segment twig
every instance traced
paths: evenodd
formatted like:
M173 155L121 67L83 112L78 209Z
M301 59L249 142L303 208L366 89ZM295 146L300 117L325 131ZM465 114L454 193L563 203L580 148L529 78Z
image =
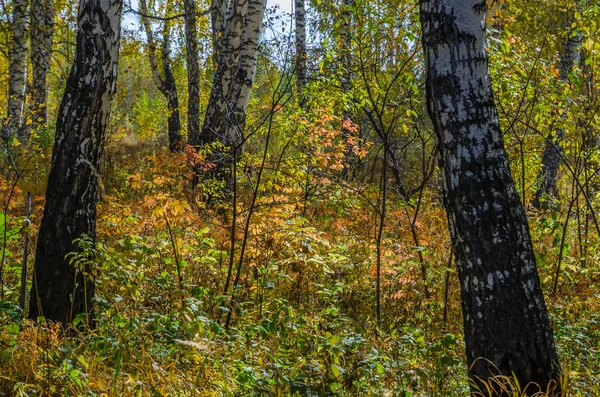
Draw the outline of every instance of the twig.
M26 293L27 275L28 256L29 250L29 227L31 223L30 217L31 209L31 194L27 192L26 207L26 220L27 226L25 230L25 234L24 249L22 267L21 277L20 298L20 306L23 311L25 310Z
M183 283L181 271L180 266L180 262L179 255L176 244L168 218L166 214L164 215L166 223L170 238L175 258L178 277L178 281L180 292L181 302L182 307L183 305Z

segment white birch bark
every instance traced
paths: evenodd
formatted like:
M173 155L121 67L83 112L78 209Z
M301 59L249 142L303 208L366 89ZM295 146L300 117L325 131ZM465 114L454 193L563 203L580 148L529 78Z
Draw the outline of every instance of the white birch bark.
M28 60L28 0L13 0L12 4L13 8L13 13L12 28L13 38L11 50L11 58L9 66L8 109L7 114L6 127L10 135L17 133L20 139L27 140L27 130L22 128L24 112L27 80Z
M220 80L220 91L225 98L230 98L233 86L233 82L238 67L240 56L240 50L242 46L242 36L244 33L246 17L248 12L249 0L233 0L228 10L226 22L223 34L223 42L221 46L222 51L219 62Z
M467 365L473 384L484 390L484 383L497 374L515 378L524 389L523 394L532 395L542 390L552 390L550 396L559 395L560 368L538 274L526 216L511 175L501 133L488 70L485 24L486 2L481 0L422 0L421 5L422 38L427 76L426 86L428 110L437 136L443 184L444 198L460 282ZM490 394L496 397L505 395L497 391Z
M163 35L161 45L161 59L163 76L160 75L156 56L157 46L149 19L142 15L148 15L148 10L146 0L139 0L139 6L142 14L141 19L146 34L148 49L148 56L154 82L167 101L167 107L169 112L167 124L169 144L170 152L182 151L183 147L183 139L181 135L181 126L178 95L175 79L171 69L170 50L170 42L171 20L165 20L163 27ZM170 0L167 4L167 11L173 6Z
M222 50L222 44L225 27L226 16L231 0L212 0L211 9L211 21L213 45L213 66L215 70L218 68L219 61Z
M35 128L46 123L48 114L47 109L47 77L50 67L50 59L52 52L52 47L54 27L54 0L31 0L31 58L33 79L32 80L32 119Z
M343 0L342 5L342 23L340 35L341 41L341 57L340 61L341 71L341 83L342 91L344 95L351 93L352 89L352 31L353 9L356 5L356 0ZM353 115L349 105L345 105L342 115L342 124L341 133L346 145L345 156L345 167L343 173L345 178L350 177L352 165L354 161L353 154L353 146L350 142L351 132L348 126L352 123Z
M188 142L194 146L198 144L200 131L199 117L200 93L200 75L198 55L197 26L196 9L194 0L184 0L185 20L185 29L187 64L188 86Z
M216 165L213 173L217 178L231 182L228 171L235 160L233 154L242 152L247 108L255 73L258 56L258 45L264 12L266 7L266 0L233 0L229 5L226 15L219 56L219 63L214 78L199 145L220 141L228 149L212 152L211 159Z
M549 203L543 203L543 197L546 196L550 203L557 193L557 175L563 153L562 142L564 138L565 132L564 128L559 127L555 131L551 131L546 138L545 149L542 158L542 167L538 177L538 189L534 198L533 204L535 208L541 208ZM569 27L568 36L563 45L563 49L560 56L559 69L559 80L562 86L570 83L569 76L578 62L580 57L581 44L583 39L583 33L574 31ZM568 116L568 103L564 102L561 108L562 112L560 116L560 121L565 121Z
M225 124L228 112L230 107L229 103L233 81L239 60L239 53L245 17L247 12L248 0L232 0L226 12L226 20L221 34L219 40L219 60L214 76L213 83L204 121L202 132L200 136L199 144L206 144L220 140L226 143L226 137Z
M249 0L249 4L242 38L242 42L238 66L233 84L230 102L233 108L229 118L228 129L226 136L227 141L237 146L241 145L243 140L243 132L246 122L246 116L247 110L257 66L259 41L262 23L267 1L265 0Z
M94 243L96 235L96 206L98 198L99 174L113 96L116 90L120 36L121 14L123 0L81 0L79 4L78 27L75 56L58 114L56 132L43 216L40 227L35 260L34 282L30 294L30 318L44 317L49 320L69 324L78 314L87 313L90 321L93 317L94 281L84 276L64 257L69 253L80 250L74 240L85 235ZM84 271L91 272L87 266Z
M305 102L304 91L307 84L307 72L306 68L307 62L307 56L306 43L307 39L306 34L306 24L305 17L306 15L305 0L295 0L295 37L296 59L296 86L299 106L304 108L306 104Z

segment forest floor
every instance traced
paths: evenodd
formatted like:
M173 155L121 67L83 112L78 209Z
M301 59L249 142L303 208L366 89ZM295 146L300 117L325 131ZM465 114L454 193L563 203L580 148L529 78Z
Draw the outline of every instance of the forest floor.
M0 308L0 396L465 396L468 392L463 344L459 286L451 257L445 216L435 185L407 203L390 194L381 241L381 322L377 320L376 297L378 191L315 172L307 184L265 178L246 229L253 188L253 167L247 167L238 187L234 258L230 262L232 213L231 205L206 206L204 199L210 187L190 191L187 157L123 148L114 145L109 147L104 164L96 248L82 244L100 271L96 281L95 328L85 327L85 318L76 318L75 327L66 331L42 321L24 320L18 303L26 191L33 191L32 248L43 208L43 190L37 180L24 180L18 184L4 220L3 298ZM539 271L570 396L600 397L600 239L571 218L571 228L563 228L567 211L558 207L553 212L528 211L532 235L539 260ZM552 294L559 253L562 257L557 292ZM12 186L0 179L3 194ZM239 261L245 236L247 240L243 261ZM239 267L239 284L231 289ZM232 281L224 293L228 271Z

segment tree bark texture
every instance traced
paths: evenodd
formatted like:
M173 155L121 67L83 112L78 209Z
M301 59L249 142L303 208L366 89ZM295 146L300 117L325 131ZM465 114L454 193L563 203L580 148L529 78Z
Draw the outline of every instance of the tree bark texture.
M426 86L428 109L438 140L440 166L442 170L444 198L460 281L467 361L470 377L479 387L493 375L515 376L523 387L535 382L545 391L548 385L554 385L558 395L560 368L538 275L527 220L511 175L499 125L488 69L486 49L485 20L486 2L479 0L422 0L421 5L421 19L427 76ZM528 386L527 392L532 393L536 386Z
M229 147L238 146L238 154L241 149L246 118L246 113L256 69L258 54L258 43L266 4L266 0L234 0L230 4L226 14L226 19L222 36L220 59L215 75L201 136L200 144L205 144L220 141Z
M296 59L295 72L296 70L296 86L299 106L303 108L306 106L304 92L307 82L307 72L306 68L307 62L307 53L306 44L307 38L305 16L306 15L305 0L295 0L295 37Z
M228 129L226 135L228 141L237 146L241 147L244 138L243 133L246 122L246 115L258 61L258 56L259 38L267 0L249 0L249 3L243 33L241 39L242 45L240 50L239 61L234 80L230 100L230 107L233 111L229 116L229 120L227 124Z
M343 0L342 5L343 9L342 16L343 17L340 36L341 42L341 55L340 64L342 69L341 74L341 85L344 95L349 94L352 90L352 28L353 10L356 5L356 0ZM345 156L346 162L346 166L344 170L344 176L348 178L354 161L353 154L353 146L350 140L352 134L351 127L353 115L349 105L345 105L342 115L342 126L341 130L342 136L346 144Z
M185 0L184 4L185 10L185 30L187 54L188 92L188 142L195 147L199 143L200 125L199 115L200 109L200 75L198 54L197 25L196 9L194 0Z
M229 6L231 0L212 0L211 7L211 24L213 44L213 66L215 70L217 70L220 57L222 51L223 33L224 35L226 14L230 7Z
M183 139L181 133L181 126L178 96L176 82L171 68L170 47L171 21L167 20L164 21L160 55L161 59L163 76L160 75L156 54L157 50L157 46L149 19L145 16L141 16L142 23L146 34L148 49L148 56L154 82L167 101L168 117L167 125L169 144L169 148L171 152L177 152L183 150ZM140 0L139 3L140 10L143 15L148 15L148 10L146 0ZM172 7L172 2L167 2L167 11Z
M53 34L54 26L54 7L53 0L31 0L31 58L33 79L32 82L32 119L34 127L47 124L47 77L50 66L50 59L52 51Z
M226 123L228 111L231 107L230 101L233 82L239 61L241 41L249 0L232 0L228 7L222 32L215 34L220 37L218 66L215 73L200 140L201 145L219 141L228 142L226 135Z
M94 282L85 278L65 259L66 255L78 249L73 240L85 235L95 241L99 173L112 99L116 88L121 19L122 0L80 0L75 57L58 114L55 139L43 218L40 226L35 261L35 273L30 297L30 317L35 319L39 316L65 324L71 322L78 314L88 312L92 318L92 300L94 293Z
M26 91L28 64L28 0L13 0L12 4L13 8L13 13L12 28L13 38L11 50L11 59L9 65L9 72L8 103L7 118L5 122L5 134L11 136L16 132L21 140L27 140L28 130L22 127L23 123Z
M538 176L538 189L534 198L533 206L538 209L542 208L542 200L545 195L550 199L557 196L557 175L563 153L562 143L565 134L565 130L559 127L555 131L548 134L542 159L541 170ZM578 63L583 35L579 32L573 35L572 29L569 29L569 33L567 38L564 43L563 50L560 57L559 70L559 79L561 84L568 84L570 75L574 66ZM568 106L563 104L560 118L563 122L568 116Z

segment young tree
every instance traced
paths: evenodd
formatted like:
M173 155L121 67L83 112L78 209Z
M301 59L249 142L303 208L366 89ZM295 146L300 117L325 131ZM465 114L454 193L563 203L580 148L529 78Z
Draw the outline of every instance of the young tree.
M545 391L550 386L558 396L560 368L537 271L527 220L511 175L503 143L491 86L486 50L485 14L486 2L478 0L422 0L421 5L422 40L425 53L427 78L426 85L428 108L438 140L445 203L460 282L467 361L470 379L480 387L494 375L515 376L530 396L536 389L535 383ZM498 391L493 395L505 395Z
M306 29L305 16L306 12L305 5L305 0L295 0L295 37L296 59L296 84L299 106L303 108L306 106L306 102L304 92L307 82L307 61L306 38Z
M352 27L353 11L356 4L356 0L342 0L342 22L340 36L341 41L340 46L340 51L341 55L340 59L341 73L341 86L344 94L349 94L352 90ZM353 156L352 152L353 148L350 139L352 134L351 127L353 115L349 105L345 105L342 117L342 136L346 144L346 150L345 154L346 160L346 167L344 170L344 176L348 178L350 169L352 168Z
M560 127L551 132L547 135L545 148L542 159L542 167L538 177L539 185L533 203L534 207L538 209L542 208L542 198L544 195L551 198L557 195L557 175L563 152L561 145L566 131ZM570 82L570 75L578 61L580 57L580 52L583 36L581 32L577 32L570 28L567 37L564 42L559 64L559 84L564 85ZM565 120L568 115L568 106L563 105L560 119ZM570 18L570 23L574 19Z
M27 140L28 129L22 128L23 121L27 80L28 52L28 0L13 0L12 4L13 10L12 30L13 36L9 68L8 107L3 136L12 135L16 132L21 140Z
M78 269L65 258L67 254L79 250L74 240L83 236L95 241L99 172L112 100L116 87L119 48L122 0L80 0L75 59L68 79L58 115L55 139L43 218L40 227L35 262L35 272L30 297L30 318L41 316L65 324L73 320L80 313L91 313L91 304L94 293L94 280L84 276L82 272L91 272L88 268Z
M179 107L179 102L175 78L171 68L170 50L171 38L171 20L167 19L164 21L160 55L161 59L163 76L160 75L156 54L156 44L148 16L148 9L146 0L140 0L139 5L141 13L141 19L146 33L148 57L150 64L154 81L156 86L163 95L167 101L168 115L168 127L169 148L171 152L176 152L182 150L183 146L183 139L181 135L181 125ZM167 13L172 7L172 1L168 1L166 5Z
M35 126L44 125L47 121L47 77L50 67L50 59L52 51L52 47L54 23L54 7L53 0L31 0L31 59L33 76L32 85L32 120Z
M198 56L197 23L196 9L194 0L184 0L185 20L185 34L187 54L188 93L188 142L193 145L198 141L200 132L199 108L200 102L200 74Z

